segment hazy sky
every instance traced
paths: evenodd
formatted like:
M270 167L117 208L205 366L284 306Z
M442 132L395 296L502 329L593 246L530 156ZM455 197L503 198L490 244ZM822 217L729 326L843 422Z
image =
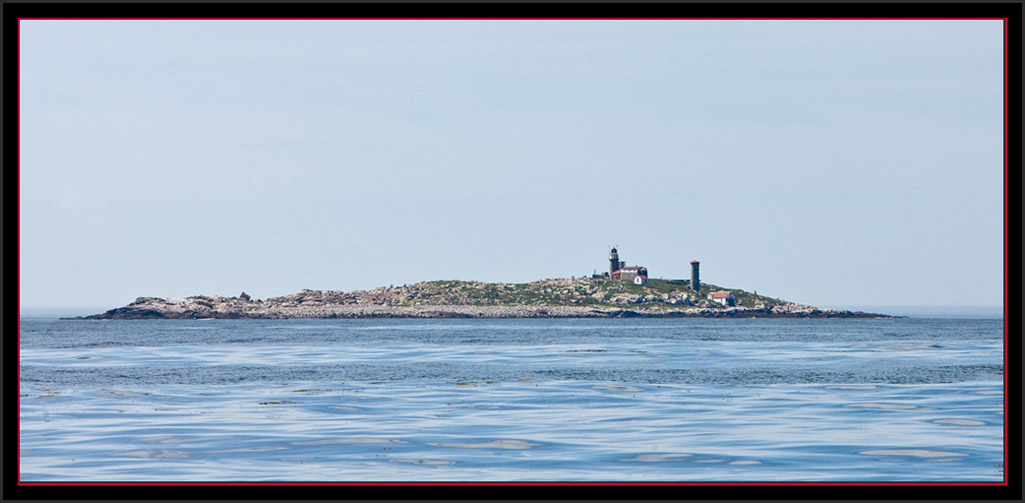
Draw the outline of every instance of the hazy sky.
M351 290L439 279L515 282L584 275L607 268L608 245L618 245L622 260L647 267L653 277L689 278L690 260L700 260L703 281L815 305L1003 305L1003 24L999 21L551 21L20 21L20 305L121 307L139 296L238 295L266 298L311 289Z

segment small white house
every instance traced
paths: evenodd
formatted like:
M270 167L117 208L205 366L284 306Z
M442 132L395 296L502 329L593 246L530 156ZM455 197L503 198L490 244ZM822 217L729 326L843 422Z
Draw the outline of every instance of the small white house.
M736 305L736 297L732 292L728 291L719 291L708 294L708 298L712 301L720 304L724 306L729 306L731 307Z
M639 275L634 278L633 282L638 285L644 285L648 283L648 280L646 276L641 276Z

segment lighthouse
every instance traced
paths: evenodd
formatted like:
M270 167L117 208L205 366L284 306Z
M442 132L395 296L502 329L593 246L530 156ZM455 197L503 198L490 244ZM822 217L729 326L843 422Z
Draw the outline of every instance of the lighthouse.
M610 276L616 271L620 269L621 267L617 250L614 246L610 252L609 259L610 263L610 267L609 272Z
M691 262L692 267L691 288L696 292L700 292L699 271L699 261L695 260Z

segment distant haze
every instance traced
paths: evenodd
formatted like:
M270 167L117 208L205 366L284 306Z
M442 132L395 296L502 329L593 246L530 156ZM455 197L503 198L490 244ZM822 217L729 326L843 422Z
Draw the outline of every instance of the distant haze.
M896 316L903 316L913 318L979 318L996 319L1004 317L1004 308L997 306L902 306L898 305L876 306L856 306L847 305L843 306L819 306L829 308L844 309Z
M222 21L20 20L20 304L32 308L122 306L141 296L239 295L267 298L309 289L353 290L439 279L521 282L607 271L609 245L618 245L622 261L647 267L652 277L690 278L690 260L700 260L702 281L817 306L1002 306L1004 297L1003 24L999 21L656 21Z

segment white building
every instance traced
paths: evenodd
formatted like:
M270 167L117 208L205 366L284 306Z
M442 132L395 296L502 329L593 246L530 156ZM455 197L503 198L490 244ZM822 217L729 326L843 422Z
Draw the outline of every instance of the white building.
M731 307L736 305L736 297L732 292L728 291L719 291L708 294L708 298L712 301L720 304L724 306L729 306Z

